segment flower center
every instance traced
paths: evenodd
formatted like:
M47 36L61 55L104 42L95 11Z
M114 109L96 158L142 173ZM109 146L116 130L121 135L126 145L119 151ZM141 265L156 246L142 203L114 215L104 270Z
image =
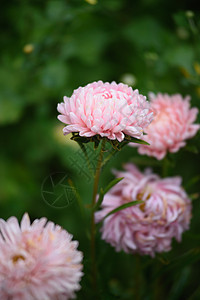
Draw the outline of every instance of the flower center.
M141 200L144 201L144 203L140 204L139 206L140 210L144 212L145 211L145 200L148 200L151 196L150 192L145 199L143 199L144 193L145 192L141 192L137 194L137 200Z
M12 257L12 260L15 265L19 260L23 260L24 262L25 258L24 256L19 254L20 255L16 255Z
M168 124L169 122L169 116L165 111L161 111L155 118L156 125L157 124L160 128L160 126L164 126Z

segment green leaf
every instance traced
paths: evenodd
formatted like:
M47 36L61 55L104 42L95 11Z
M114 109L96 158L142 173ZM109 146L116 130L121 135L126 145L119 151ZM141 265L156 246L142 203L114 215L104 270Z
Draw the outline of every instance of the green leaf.
M189 152L196 154L200 153L199 152L198 148L194 145L186 145L186 147L184 149Z
M84 154L85 155L87 155L86 149L83 143L81 143L78 139L77 142Z
M200 287L199 285L197 289L195 289L195 290L192 294L188 299L189 300L193 300L200 299Z
M144 201L138 200L134 201L132 201L124 204L116 208L111 211L104 217L102 221L106 218L112 214L113 214L119 211L132 206L136 206L135 205L144 203Z
M170 66L174 67L181 67L185 69L190 73L194 72L193 71L194 54L194 51L191 45L187 44L189 45L175 45L175 47L170 47L166 50L164 59Z
M102 167L105 166L105 165L111 158L112 157L117 153L118 153L119 150L113 148L112 151L110 151L108 156L104 158L104 159L102 163Z
M194 177L190 180L188 182L185 186L185 189L187 189L194 185L195 184L199 181L200 181L200 175L198 175Z
M114 186L123 179L125 178L123 177L119 177L121 178L117 178L111 181L107 186L104 191L104 195L105 194Z
M180 271L180 275L178 276L177 280L175 280L173 284L169 294L168 299L173 300L177 300L182 298L181 296L184 288L188 281L191 274L191 268L187 267L185 267Z
M175 269L179 269L191 264L193 264L200 260L200 248L198 247L196 248L194 248L188 251L182 255L180 255L171 260L167 266L165 266L158 271L153 279L154 280L159 277L163 274L167 272L171 271Z
M125 139L126 141L140 144L149 145L150 145L150 144L143 140L128 136L126 136Z
M105 189L103 189L101 188L98 201L97 202L94 208L94 210L97 210L99 208L103 201L105 194L114 186L124 178L125 177L120 177L122 178L117 178L113 180L107 185Z
M189 197L192 201L197 200L199 198L200 194L198 193L192 193L194 194L190 194Z

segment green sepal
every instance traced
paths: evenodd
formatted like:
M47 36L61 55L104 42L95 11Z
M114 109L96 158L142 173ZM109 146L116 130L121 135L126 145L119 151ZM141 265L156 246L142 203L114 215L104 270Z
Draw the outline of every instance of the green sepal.
M143 140L136 138L126 135L125 138L126 141L139 144L150 145L150 144Z

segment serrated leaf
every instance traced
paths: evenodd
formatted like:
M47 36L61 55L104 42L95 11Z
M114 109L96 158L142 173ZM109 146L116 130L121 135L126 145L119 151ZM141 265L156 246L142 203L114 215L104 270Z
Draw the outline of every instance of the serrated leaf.
M86 148L85 148L84 144L79 141L77 141L78 144L85 155L87 155Z
M113 180L107 185L105 189L103 189L101 188L98 201L97 202L94 208L94 210L97 210L99 208L103 201L105 194L114 186L124 178L125 177L120 177L122 178L117 178Z
M110 150L110 154L106 157L104 159L102 163L102 167L106 165L105 164L109 161L111 157L115 155L117 152L118 154L118 150L114 149L111 151Z
M119 211L129 207L134 206L138 204L143 204L144 202L145 201L137 200L136 201L132 201L124 204L116 208L111 211L104 217L102 221L109 216Z

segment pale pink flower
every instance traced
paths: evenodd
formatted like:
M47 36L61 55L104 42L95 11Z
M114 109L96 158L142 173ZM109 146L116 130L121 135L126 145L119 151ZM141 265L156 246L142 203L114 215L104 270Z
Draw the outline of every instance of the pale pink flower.
M144 129L149 125L153 118L153 114L146 99L146 97L139 94L138 90L134 90L126 85L121 83L120 84L97 81L75 90L70 98L64 97L64 103L58 104L58 111L61 113L58 117L59 120L68 125L63 129L64 135L74 132L78 132L80 136L88 137L92 137L99 134L102 137L106 137L111 140L117 139L120 143L126 135L137 138L142 138Z
M74 298L75 296L74 292L80 289L79 281L82 275L81 269L82 253L77 250L78 242L71 240L72 236L66 231L52 222L47 222L46 218L36 219L31 225L28 214L24 214L20 226L16 218L12 217L5 221L0 218L0 300L6 300L10 299L15 300L64 300Z
M186 144L185 140L191 138L196 134L200 127L200 124L192 124L195 122L198 112L198 108L190 108L190 97L183 98L180 94L177 94L170 96L167 94L162 94L160 93L156 96L150 93L151 106L155 113L155 117L152 123L147 127L145 131L147 134L143 139L151 145L138 145L138 151L140 154L144 154L155 157L159 160L163 159L167 153L167 151L172 152L177 152L180 148L185 146ZM133 143L132 146L136 146Z
M96 222L101 221L109 212L123 204L137 200L143 200L144 203L129 207L121 210L105 218L101 229L102 235L102 239L111 244L118 251L123 250L127 253L139 253L154 256L156 252L170 251L171 247L172 238L176 238L177 241L180 241L183 232L188 229L191 217L191 202L187 195L181 186L181 177L170 177L162 179L157 175L150 172L150 170L146 170L144 174L139 171L133 164L126 164L124 172L115 172L117 177L125 177L105 195L101 210L95 213Z

